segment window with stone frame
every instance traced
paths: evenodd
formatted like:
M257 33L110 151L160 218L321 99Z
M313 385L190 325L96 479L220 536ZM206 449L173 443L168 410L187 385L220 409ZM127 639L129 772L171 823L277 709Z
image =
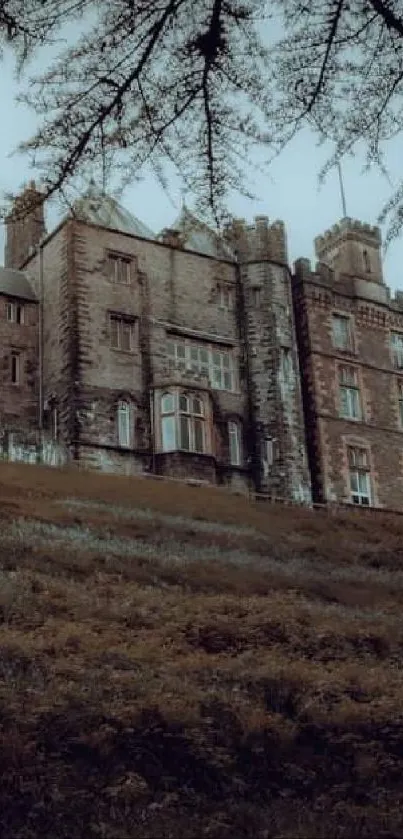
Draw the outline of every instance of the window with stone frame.
M333 314L332 319L332 343L334 348L352 352L354 348L353 338L352 319L347 315Z
M134 348L134 335L135 323L134 319L124 315L110 313L109 317L110 337L110 345L112 349L129 352L132 352Z
M119 400L117 408L117 429L118 445L123 448L131 448L133 444L133 406L128 400Z
M353 504L367 506L371 506L372 502L371 472L370 468L369 453L367 448L358 446L348 446L348 453L349 477L349 489L350 499Z
M10 358L10 371L11 383L17 386L21 384L22 374L22 364L21 353L17 351L12 351Z
M6 318L8 322L19 324L24 324L24 305L18 301L9 299L6 303Z
M339 383L339 408L340 416L347 419L362 420L362 407L360 390L359 386L358 369L349 365L340 365L338 369Z
M363 251L363 259L364 269L366 273L371 273L371 268L370 257L368 252L365 248Z
M249 293L250 301L250 305L255 308L259 308L261 304L261 287L257 286L253 286L252 288L251 286Z
M243 462L242 430L240 421L230 420L227 427L228 431L229 454L230 464L233 466L241 466Z
M390 344L392 360L393 365L395 369L403 369L403 333L397 332L392 331L390 337Z
M129 285L132 281L133 272L135 268L135 260L133 257L112 253L107 253L107 275L109 280L114 283L126 285Z
M173 390L165 393L160 397L161 433L162 450L166 452L178 450L197 453L205 453L207 449L207 440L205 410L203 398L197 394Z
M207 377L212 388L219 390L236 391L236 381L234 359L232 349L219 346L171 338L167 342L166 349L169 362L176 368L192 371Z
M230 311L234 310L235 304L235 287L227 283L218 283L218 304L220 308Z

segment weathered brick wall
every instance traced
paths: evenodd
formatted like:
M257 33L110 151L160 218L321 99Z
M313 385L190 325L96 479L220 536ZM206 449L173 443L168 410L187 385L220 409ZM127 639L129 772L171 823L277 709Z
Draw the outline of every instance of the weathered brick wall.
M38 419L38 304L26 301L20 301L24 308L24 324L8 322L6 315L7 296L0 295L0 377L1 399L0 425L3 430L10 428L29 430L36 427ZM20 352L21 368L21 377L19 384L13 384L11 380L11 355L12 351Z
M74 329L75 307L70 276L74 274L74 267L71 263L73 249L72 236L72 222L59 227L45 244L42 250L42 279L41 275L41 255L39 250L29 259L24 268L31 280L39 301L43 299L43 394L44 406L49 398L54 399L58 412L58 421L60 441L71 447L75 435L74 422L75 411L73 387L74 377L72 352L74 352ZM48 418L45 410L44 415L45 428Z
M118 451L117 439L116 410L119 398L129 399L134 404L135 420L134 469L144 468L146 451L152 455L150 402L150 392L167 382L167 332L173 331L180 335L219 342L233 348L237 367L241 353L236 313L218 307L218 285L223 282L236 287L236 268L228 263L126 235L115 231L75 222L73 232L74 265L69 272L69 332L74 335L75 362L69 365L77 384L69 402L74 403L77 426L75 433L80 442L80 457L94 460L102 466L101 448L105 448L105 458L120 470L120 462L129 460L127 453ZM235 416L243 417L245 410L245 386L240 374L236 393L212 391L210 397L218 427L222 423L224 441L222 459L229 459L225 448L226 419ZM111 350L108 317L110 311L134 318L134 344L131 352ZM134 267L131 285L113 284L108 277L106 259L108 251L133 258ZM170 372L172 382L189 386L188 375ZM188 458L184 457L184 474L188 473ZM76 311L74 323L71 316L71 309Z
M403 506L403 430L400 422L397 386L398 372L393 368L390 351L390 330L403 331L403 314L390 304L382 304L357 297L354 284L344 284L344 294L336 278L330 286L327 278L309 272L306 260L296 265L297 275L294 280L294 299L304 395L304 404L315 499L321 501L349 501L349 472L347 458L347 446L364 446L370 451L371 478L375 504L394 508ZM340 418L338 374L339 364L351 363L357 368L363 409L362 421ZM332 317L334 313L351 315L353 327L354 352L335 350L332 340Z

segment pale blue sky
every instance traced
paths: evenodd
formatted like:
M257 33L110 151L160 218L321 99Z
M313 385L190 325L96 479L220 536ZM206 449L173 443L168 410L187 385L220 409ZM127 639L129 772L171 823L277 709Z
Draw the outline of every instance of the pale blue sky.
M268 175L251 171L251 188L258 200L250 200L237 195L230 195L229 212L252 222L254 215L267 214L271 220L283 219L287 228L290 262L301 256L313 259L313 239L338 221L342 214L340 191L337 172L331 173L321 187L318 183L318 174L329 152L316 146L315 136L308 130L304 130L271 166ZM1 171L0 193L9 191L16 192L36 174L30 170L27 160L19 156L8 157L18 142L27 138L34 129L35 121L31 112L21 105L16 105L14 99L18 87L13 75L13 59L7 52L1 66L0 126L0 149ZM343 163L343 171L348 215L374 225L379 214L391 191L391 186L378 171L362 174L364 158L358 156ZM167 196L153 176L145 174L143 181L126 190L121 202L155 232L172 224L181 207L181 194L177 184L173 184ZM402 238L391 245L385 257L384 270L386 282L394 289L403 287L401 271ZM399 137L390 147L387 163L393 185L401 175L401 142ZM52 207L48 213L48 227L53 227L61 211ZM0 226L0 263L2 259L4 236ZM191 196L187 196L186 201L191 209Z

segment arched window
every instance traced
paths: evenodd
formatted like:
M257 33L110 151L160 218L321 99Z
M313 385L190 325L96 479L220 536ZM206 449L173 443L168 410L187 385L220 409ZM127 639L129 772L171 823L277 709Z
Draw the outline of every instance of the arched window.
M369 255L367 249L363 250L363 256L364 268L367 273L371 273L371 267Z
M229 421L228 424L229 453L231 466L242 466L242 436L241 427L239 423L235 421Z
M161 398L161 413L162 445L163 451L182 450L192 452L202 453L206 451L205 430L205 420L204 405L202 399L196 395L182 393L178 394L166 393Z
M125 448L130 448L132 445L132 407L128 401L123 400L118 402L117 415L118 445Z

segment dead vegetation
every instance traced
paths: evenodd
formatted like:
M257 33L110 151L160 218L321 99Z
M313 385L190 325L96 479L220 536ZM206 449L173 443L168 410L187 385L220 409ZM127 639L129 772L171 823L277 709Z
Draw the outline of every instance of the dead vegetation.
M403 517L357 513L335 515L254 505L218 490L3 464L0 468L0 772L0 834L7 839L83 839L170 839L249 837L254 839L403 837L401 758L403 745L402 700Z

